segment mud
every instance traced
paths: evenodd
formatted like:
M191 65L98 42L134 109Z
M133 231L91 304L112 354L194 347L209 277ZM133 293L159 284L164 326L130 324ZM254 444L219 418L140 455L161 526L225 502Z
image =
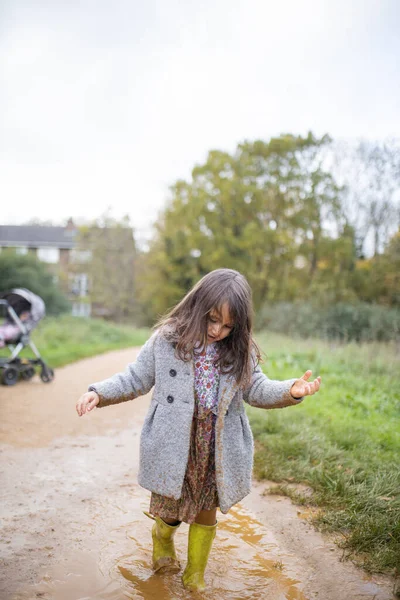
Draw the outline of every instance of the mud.
M141 511L147 510L150 494L137 485L139 435L150 397L98 410L82 418L76 415L74 403L90 382L99 380L121 369L135 357L135 350L125 350L85 360L57 371L54 382L44 385L38 379L9 388L0 387L1 481L0 600L44 599L59 600L181 599L197 597L183 589L179 574L154 575L151 570L150 520ZM388 577L368 577L349 562L341 562L341 553L330 539L315 531L309 523L307 510L293 505L289 499L268 494L268 485L254 482L253 492L227 515L218 514L219 526L206 575L208 591L197 596L206 599L253 600L392 600L392 582ZM176 543L181 562L185 562L188 526L183 524L177 532Z

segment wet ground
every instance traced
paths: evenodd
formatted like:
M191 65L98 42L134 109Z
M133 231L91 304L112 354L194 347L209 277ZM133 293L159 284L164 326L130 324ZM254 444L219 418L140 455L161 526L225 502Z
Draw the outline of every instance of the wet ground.
M43 598L47 600L110 600L137 599L178 600L196 597L183 589L179 575L154 575L151 570L150 520L141 512L148 509L149 493L137 486L138 448L140 431L149 401L148 397L95 411L80 419L75 412L75 401L91 382L102 379L123 368L135 355L135 350L124 350L85 360L57 371L55 380L50 384L43 384L37 379L10 388L0 387L0 483L1 505L0 546L0 600L15 600ZM218 514L219 526L206 575L207 591L197 597L222 600L392 600L392 582L386 577L369 578L349 562L341 562L341 553L330 539L316 532L307 520L307 510L295 506L286 498L268 495L268 484L254 483L253 493L227 515ZM176 534L177 549L183 565L185 561L188 525L183 524Z

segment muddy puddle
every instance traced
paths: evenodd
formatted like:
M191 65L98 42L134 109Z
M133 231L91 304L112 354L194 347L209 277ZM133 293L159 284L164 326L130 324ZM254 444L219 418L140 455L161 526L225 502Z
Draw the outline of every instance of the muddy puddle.
M48 570L39 583L20 591L13 598L22 600L34 597L49 598L56 600L118 600L124 598L155 600L170 600L194 597L183 589L179 574L153 574L151 567L151 556L149 526L146 522L127 521L111 531L98 556L83 552L63 557L63 563ZM298 588L299 581L290 576L290 571L282 562L282 556L268 541L268 536L259 523L239 507L231 516L230 520L221 522L210 560L207 576L208 591L197 595L205 599L214 598L238 599L306 600L306 596ZM184 564L186 550L187 526L183 526L175 538L178 553Z
M65 438L45 449L30 450L28 454L21 450L15 451L8 465L9 475L19 473L19 485L25 494L16 507L12 501L13 490L6 500L2 514L8 524L0 548L0 556L7 559L5 565L14 579L15 591L7 597L16 600L39 598L59 600L118 600L124 598L168 600L194 597L183 589L179 574L153 574L151 567L151 522L142 512L148 509L149 494L135 483L135 470L128 465L129 448L135 445L135 432L126 431L106 437L82 438L70 442ZM207 573L208 591L200 595L204 598L255 599L260 597L273 600L306 600L298 579L268 531L248 510L239 504L227 515L218 514L219 526ZM182 524L176 535L176 548L184 568L186 558L188 525ZM19 579L22 563L27 557L37 568L36 581L26 586ZM46 569L40 568L43 562L48 563Z
M283 600L307 600L298 587L299 581L295 580L281 561L283 557L278 550L268 539L268 534L260 523L245 511L242 507L237 507L229 517L220 517L217 537L211 554L207 576L208 591L200 595L204 598L259 599L259 597ZM150 551L147 541L148 537L147 529L139 537L128 533L128 537L134 541L136 553L120 557L109 574L110 578L117 572L124 577L124 594L129 598L157 599L164 598L169 600L187 598L191 596L183 589L179 574L169 575L153 575L150 568ZM182 526L176 537L176 543L180 556L184 563L186 554L188 526ZM109 596L115 599L119 596Z

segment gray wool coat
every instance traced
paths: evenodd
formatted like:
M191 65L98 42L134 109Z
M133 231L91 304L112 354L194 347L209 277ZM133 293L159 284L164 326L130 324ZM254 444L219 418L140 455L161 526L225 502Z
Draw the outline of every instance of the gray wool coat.
M160 332L155 332L142 348L135 362L128 365L125 371L100 382L90 385L89 389L97 392L100 399L98 408L133 399L149 392L154 385L152 400L142 430L140 444L140 463L138 481L142 487L158 494L176 499L180 498L188 459L191 429L194 407L194 372L193 361L185 362L175 356L174 346ZM250 386L244 391L239 389L232 376L221 374L217 409L215 457L217 487L221 513L225 513L250 492L253 460L253 437L245 410L244 401L253 406L267 409L284 407L297 404L303 399L294 399L289 392L296 379L281 381L267 379L258 365L254 370Z

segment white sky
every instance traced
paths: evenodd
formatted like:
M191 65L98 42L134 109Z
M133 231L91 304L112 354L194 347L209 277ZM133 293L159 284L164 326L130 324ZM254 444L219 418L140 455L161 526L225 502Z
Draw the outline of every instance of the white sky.
M188 178L194 165L205 160L208 150L216 148L232 151L244 139L264 138L286 132L304 134L310 129L318 135L378 138L400 135L400 3L396 0L188 0L35 0L0 0L0 224L18 224L35 217L63 223L68 217L98 218L109 206L116 218L128 213L139 238L146 237L168 195L168 186L179 178Z

